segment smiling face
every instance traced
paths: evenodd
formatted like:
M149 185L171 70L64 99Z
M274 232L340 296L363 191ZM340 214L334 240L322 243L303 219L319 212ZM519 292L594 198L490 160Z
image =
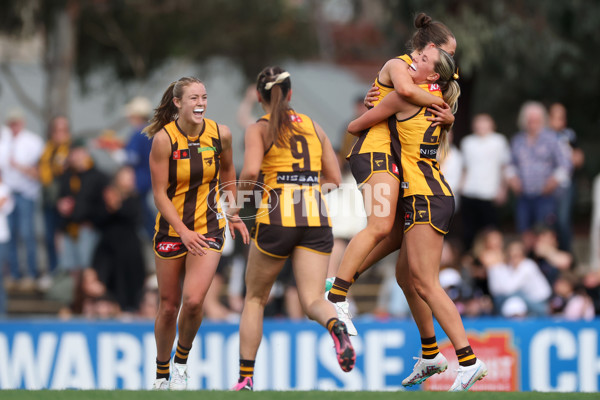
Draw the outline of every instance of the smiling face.
M201 83L197 82L193 82L184 88L181 98L174 97L173 101L178 110L179 118L180 118L187 123L194 124L202 124L207 104L207 95L205 86Z
M413 62L409 69L409 73L412 77L415 84L434 83L440 77L435 71L435 66L438 61L440 56L439 51L436 47L428 47L419 53L413 58Z

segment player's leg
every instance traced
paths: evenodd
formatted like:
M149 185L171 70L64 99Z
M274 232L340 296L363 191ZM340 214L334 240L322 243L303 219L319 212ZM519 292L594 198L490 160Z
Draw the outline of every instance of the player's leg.
M402 243L404 230L404 219L402 201L398 201L396 209L396 214L392 228L389 234L381 241L374 248L365 259L358 270L354 280L368 269L388 255L399 249L400 249Z
M363 193L365 209L367 213L367 227L361 231L351 240L346 249L332 287L327 297L331 302L335 303L339 318L346 323L350 335L358 334L351 321L351 317L348 310L349 306L346 300L347 293L361 265L377 244L385 239L390 233L394 224L395 214L399 190L399 184L398 179L387 173L376 173L371 176L361 189Z
M246 294L240 322L240 375L237 385L232 389L237 390L252 390L253 386L254 363L262 337L263 329L264 308L268 300L271 289L287 258L283 257L279 258L268 255L260 251L254 240L250 245L245 281L246 285Z
M410 386L421 383L431 376L446 371L448 364L446 359L439 351L437 343L433 321L433 316L431 310L425 301L420 297L415 288L408 263L407 246L403 245L400 252L396 266L396 278L399 285L402 289L409 305L412 315L419 330L422 345L421 352L421 357L414 357L417 361L414 366L411 374L401 382L405 386Z
M301 248L297 247L294 251L292 260L297 288L302 307L307 316L328 329L334 341L338 362L343 370L347 372L353 369L355 361L355 353L351 343L344 323L339 320L334 306L328 301L324 299L324 289L322 283L326 277L329 255L316 252L307 248Z
M467 390L487 373L487 369L483 363L475 357L468 341L460 315L454 304L439 283L439 267L443 242L443 235L428 224L417 224L405 233L405 240L408 262L414 287L419 296L427 303L433 314L452 343L456 351L460 366L457 379L450 390Z
M173 364L174 368L171 375L171 379L169 387L173 390L183 390L187 388L187 358L202 321L203 305L206 295L211 284L218 264L221 256L220 252L208 250L205 255L192 255L188 253L186 257L185 268L185 275L183 285L181 310L178 323L179 327L179 336Z
M156 380L154 384L154 389L164 390L168 389L168 383L170 376L170 365L171 353L176 333L176 324L180 306L182 290L180 280L182 276L184 267L185 256L173 259L166 259L156 256L155 257L157 282L158 282L159 303L158 310L155 322L155 337L157 349L157 369Z

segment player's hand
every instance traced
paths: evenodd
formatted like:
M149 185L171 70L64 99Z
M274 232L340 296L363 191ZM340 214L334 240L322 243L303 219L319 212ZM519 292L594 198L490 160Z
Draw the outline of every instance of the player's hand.
M374 84L372 86L367 93L364 99L364 104L367 108L371 109L370 108L374 107L374 106L373 102L377 101L379 98L380 92L379 87Z
M235 229L242 235L242 237L244 244L249 244L249 233L245 224L237 214L232 216L228 217L228 222L230 233L232 238L235 239Z
M449 105L445 103L442 107L435 104L432 104L427 110L433 114L433 116L426 119L435 123L432 124L433 127L440 125L447 125L449 126L453 124L455 120L455 118Z
M206 238L202 235L196 232L189 230L180 235L183 243L188 250L189 254L201 256L206 254L208 246L206 242Z

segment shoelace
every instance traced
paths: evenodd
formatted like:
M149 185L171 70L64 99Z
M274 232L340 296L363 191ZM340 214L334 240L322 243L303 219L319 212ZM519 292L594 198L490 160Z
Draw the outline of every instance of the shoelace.
M411 357L415 360L418 360L416 364L415 363L415 367L421 363L423 359L424 358L418 357Z

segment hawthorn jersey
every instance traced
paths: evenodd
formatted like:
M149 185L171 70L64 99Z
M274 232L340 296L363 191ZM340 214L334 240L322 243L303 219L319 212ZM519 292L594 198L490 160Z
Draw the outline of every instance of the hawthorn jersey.
M398 137L401 147L401 161L403 176L401 184L404 197L419 195L453 196L452 191L440 171L436 158L440 142L441 126L433 127L431 122L426 119L433 115L428 112L426 107L421 107L414 115L406 119L396 121L395 130L392 134ZM419 87L439 97L443 97L438 84L423 84Z
M167 196L175 206L180 218L189 229L201 234L216 232L225 227L226 223L219 202L219 178L220 154L222 149L219 131L217 123L205 118L203 129L197 137L188 137L180 128L175 120L164 127L171 141L171 152L169 164ZM179 236L159 212L157 216L155 230L164 235L175 237Z
M380 122L369 128L357 139L348 157L355 154L376 153L383 153L387 155L391 155L391 148L390 129L387 121L380 121ZM379 87L380 94L378 99L372 103L376 106L385 96L394 91L394 87L384 84L379 81L379 77L376 78L373 84ZM408 65L412 65L412 58L406 54L395 58L405 61Z
M261 175L262 181L265 185L260 207L257 213L256 222L287 227L308 227L331 226L326 204L321 192L320 179L321 170L322 144L313 122L308 116L291 111L289 115L294 128L288 143L281 145L274 143L266 150L261 167ZM268 121L270 116L268 113L259 120Z

